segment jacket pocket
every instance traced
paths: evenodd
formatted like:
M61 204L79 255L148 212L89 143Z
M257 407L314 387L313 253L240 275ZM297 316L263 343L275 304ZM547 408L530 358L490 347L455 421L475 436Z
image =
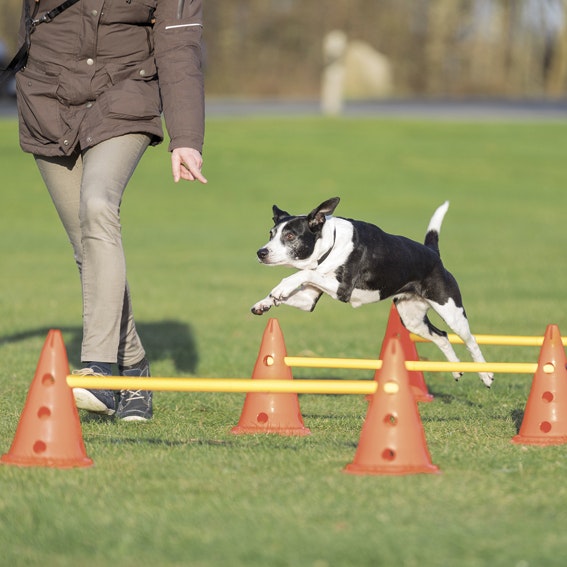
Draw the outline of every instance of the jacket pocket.
M122 1L109 2L105 3L104 15L101 18L101 23L124 24L151 24L153 19L153 15L157 5L157 0L120 0Z
M142 61L123 63L110 63L105 66L105 71L112 85L119 85L123 80L151 81L157 77L157 71L155 61L153 55Z
M104 103L109 117L130 120L148 120L161 116L161 107L157 81L124 80L118 85L108 90L100 99L104 98Z
M60 114L60 108L56 93L59 85L59 77L52 75L48 75L32 68L28 67L16 74L16 83L20 121L22 127L28 132L32 139L42 143L57 142L63 133L62 121ZM26 132L22 131L23 138Z

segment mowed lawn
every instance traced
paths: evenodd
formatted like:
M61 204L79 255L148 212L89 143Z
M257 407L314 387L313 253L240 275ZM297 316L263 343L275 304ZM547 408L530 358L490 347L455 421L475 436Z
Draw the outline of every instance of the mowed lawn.
M449 374L427 373L425 379L435 401L418 405L432 460L442 475L354 476L341 472L353 460L368 405L364 396L299 395L301 413L311 436L232 435L244 405L245 394L155 393L155 420L143 425L82 417L82 437L94 467L68 470L0 465L0 564L17 566L186 565L193 567L494 566L540 567L564 565L567 549L567 446L536 447L511 444L521 422L533 376L500 374L489 391L473 373L456 383ZM156 376L250 377L268 318L277 316L289 355L369 358L378 356L390 307L389 301L356 309L324 297L312 314L281 307L259 318L248 310L290 270L260 266L254 252L268 240L273 203L292 213L306 213L328 197L341 196L337 215L371 221L387 231L422 240L431 214L445 199L451 202L440 236L443 261L459 281L473 333L542 335L551 323L567 334L567 228L566 123L440 122L373 119L273 118L213 118L208 119L205 163L208 186L173 184L165 146L149 149L127 190L122 209L124 239L136 317ZM0 455L9 451L48 329L62 329L71 368L80 366L81 306L79 282L70 247L31 157L19 151L16 121L0 121L1 214L0 343ZM487 360L500 362L537 362L538 347L482 347ZM296 369L294 378L372 379L373 371ZM432 345L418 345L422 359L443 359ZM469 354L457 347L464 361Z

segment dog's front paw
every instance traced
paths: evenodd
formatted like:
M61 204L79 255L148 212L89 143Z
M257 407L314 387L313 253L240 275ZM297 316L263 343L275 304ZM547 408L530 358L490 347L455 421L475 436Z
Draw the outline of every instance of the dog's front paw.
M261 315L266 312L269 311L271 307L275 305L274 301L270 298L267 298L257 303L251 308L251 312L256 315Z
M274 301L274 305L278 305L285 302L290 298L302 290L305 284L304 275L300 272L283 279L270 293L269 297Z

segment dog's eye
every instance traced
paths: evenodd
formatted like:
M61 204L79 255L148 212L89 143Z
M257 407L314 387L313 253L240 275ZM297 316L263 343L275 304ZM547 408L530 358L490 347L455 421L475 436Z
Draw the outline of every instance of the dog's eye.
M286 241L292 241L295 239L295 235L293 233L289 232L287 233L285 233L283 237Z

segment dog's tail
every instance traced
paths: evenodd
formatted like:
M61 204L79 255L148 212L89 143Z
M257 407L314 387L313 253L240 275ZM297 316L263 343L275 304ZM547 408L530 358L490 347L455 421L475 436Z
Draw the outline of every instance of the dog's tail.
M439 206L433 215L428 226L424 242L425 246L430 248L440 255L439 246L439 233L445 215L449 207L449 201L445 201L440 207Z

